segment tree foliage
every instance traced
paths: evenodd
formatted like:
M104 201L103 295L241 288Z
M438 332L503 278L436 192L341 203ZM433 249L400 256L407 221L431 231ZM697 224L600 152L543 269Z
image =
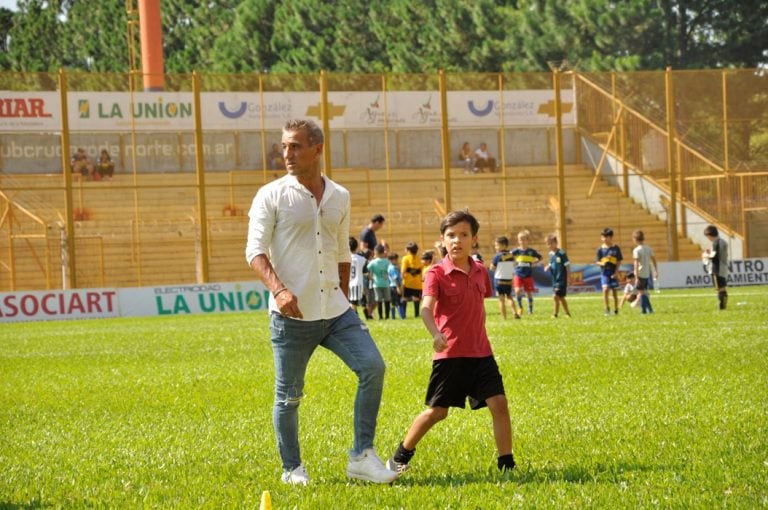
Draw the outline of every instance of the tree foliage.
M162 0L162 16L165 69L169 72L239 72L314 73L319 71L364 73L375 72L411 73L432 72L439 69L467 72L546 71L552 63L566 61L584 71L742 67L765 65L768 60L768 2L764 0L656 0L506 0L423 0L419 2L408 0L228 0L196 2L185 0ZM0 70L52 71L60 67L101 71L127 71L129 66L126 9L124 0L58 0L19 0L17 11L0 10Z

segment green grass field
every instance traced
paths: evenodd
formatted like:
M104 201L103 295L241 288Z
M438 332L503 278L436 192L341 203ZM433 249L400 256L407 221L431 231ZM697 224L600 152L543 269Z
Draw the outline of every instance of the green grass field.
M351 482L345 476L355 378L337 358L321 349L311 361L301 413L303 457L312 478L310 487L283 487L271 420L273 369L267 315L262 313L0 325L0 508L70 507L149 508L258 508L263 491L269 490L274 509L295 508L764 508L768 507L768 293L765 287L731 289L729 310L718 313L713 290L665 291L652 295L656 313L647 317L627 308L617 317L603 317L599 295L570 298L574 319L552 319L550 298L537 298L536 315L503 323L494 300L487 301L489 334L507 387L515 435L516 473L497 475L489 412L456 409L421 442L410 471L390 487ZM431 342L420 321L402 321L371 321L369 325L388 366L376 445L382 457L389 455L421 409L430 368Z

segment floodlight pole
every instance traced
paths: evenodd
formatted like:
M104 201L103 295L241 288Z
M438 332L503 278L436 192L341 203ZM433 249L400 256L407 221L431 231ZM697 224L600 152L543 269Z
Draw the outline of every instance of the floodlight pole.
M441 111L441 132L442 152L443 174L445 201L445 210L448 212L452 211L451 190L451 181L450 168L451 164L450 151L450 140L448 130L448 109L446 79L445 72L441 69L438 74Z
M553 71L553 84L555 99L554 109L556 126L555 130L557 181L557 188L559 205L558 209L559 237L558 242L563 249L567 249L566 207L563 147L562 127L562 110L561 87L560 71L556 67Z

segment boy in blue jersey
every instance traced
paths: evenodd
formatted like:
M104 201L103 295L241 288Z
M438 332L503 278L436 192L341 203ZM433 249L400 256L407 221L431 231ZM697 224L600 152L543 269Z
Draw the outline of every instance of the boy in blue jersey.
M568 283L568 268L570 262L565 251L558 247L558 239L556 235L551 234L546 237L546 243L549 249L549 264L544 268L552 275L553 289L553 302L554 308L553 319L558 317L559 311L561 304L566 317L571 317L566 299Z
M606 316L610 315L609 296L612 291L614 303L614 313L619 314L619 302L617 292L619 286L618 271L623 258L620 247L613 243L613 231L609 228L604 228L601 234L602 245L598 248L596 258L597 263L601 268L601 281L605 311Z
M389 264L388 269L390 288L391 318L396 320L398 312L401 319L405 319L405 309L404 305L401 301L402 291L402 277L399 266L399 255L396 253L390 253L388 256Z
M529 230L524 230L518 233L518 247L511 251L515 262L514 290L516 295L519 308L521 313L523 309L522 301L523 291L527 296L529 314L533 314L533 293L535 289L535 284L533 276L533 266L541 261L542 257L536 250L528 246L530 235Z
M520 319L520 315L512 295L512 280L514 276L514 258L509 249L509 239L505 236L500 236L495 239L495 248L497 252L494 257L491 264L490 269L494 274L494 281L495 289L499 299L500 312L504 320L507 318L506 305L507 300L509 300L515 319Z

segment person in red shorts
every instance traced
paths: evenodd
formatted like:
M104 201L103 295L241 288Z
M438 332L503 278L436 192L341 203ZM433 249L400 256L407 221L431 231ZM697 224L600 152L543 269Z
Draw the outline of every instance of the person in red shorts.
M533 266L542 260L542 256L534 249L529 247L530 233L526 229L518 233L518 247L511 251L515 262L515 275L513 281L513 285L521 315L523 310L522 297L524 291L527 296L529 314L533 314L533 294L535 289L535 285L533 275Z

